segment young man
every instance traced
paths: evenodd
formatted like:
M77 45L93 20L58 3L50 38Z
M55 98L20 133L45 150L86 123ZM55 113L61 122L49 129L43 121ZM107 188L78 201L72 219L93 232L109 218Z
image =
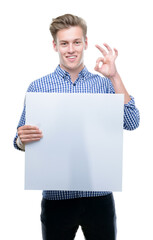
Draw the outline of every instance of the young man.
M90 73L84 65L84 50L86 50L88 45L87 35L87 27L84 20L76 16L70 14L66 14L53 20L50 26L50 30L53 38L53 44L54 50L59 54L59 64L54 72L31 83L27 91L30 92L54 92L77 93L124 93L124 129L133 130L139 126L139 113L135 105L133 97L129 95L119 75L115 65L115 60L118 54L116 49L112 50L106 43L104 44L105 48L96 45L102 55L96 62L95 70L104 76ZM86 239L89 240L98 240L103 239L112 240L116 240L116 218L113 194L110 192L96 192L74 191L43 191L42 208L41 214L42 230L43 240L53 239L66 240L74 239L76 233L79 226L81 226ZM17 133L14 142L15 148L23 150L26 143L34 141L38 141L43 137L42 133L37 126L29 126L25 125L25 115L26 107L25 105L17 129Z

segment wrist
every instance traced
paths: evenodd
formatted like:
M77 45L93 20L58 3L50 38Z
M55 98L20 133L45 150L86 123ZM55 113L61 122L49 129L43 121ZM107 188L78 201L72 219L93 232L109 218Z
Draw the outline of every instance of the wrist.
M121 79L119 73L116 71L113 75L108 78L113 82L121 81Z

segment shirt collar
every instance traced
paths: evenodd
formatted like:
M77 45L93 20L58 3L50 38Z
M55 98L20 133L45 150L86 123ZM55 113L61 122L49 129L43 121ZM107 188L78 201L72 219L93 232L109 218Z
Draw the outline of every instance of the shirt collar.
M64 78L66 76L70 74L59 66L61 65L58 65L56 69L55 68L55 72L58 76L59 75ZM83 77L83 78L89 73L86 67L85 67L80 71L79 76L79 77Z

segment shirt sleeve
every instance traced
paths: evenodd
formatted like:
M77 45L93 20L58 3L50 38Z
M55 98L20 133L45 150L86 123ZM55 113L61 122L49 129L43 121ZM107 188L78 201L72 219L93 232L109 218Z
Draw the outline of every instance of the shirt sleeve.
M17 126L17 129L20 127L25 125L26 119L26 99L25 97L23 110L19 121L19 122ZM18 137L18 135L17 131L13 141L13 146L14 144L15 149L19 150L23 150L21 148L20 149L16 142ZM32 82L28 88L27 92L34 92L34 89L33 84Z
M124 104L124 115L123 124L123 128L127 130L133 130L137 128L138 128L140 120L139 110L136 107L134 97L130 95L131 100L126 104ZM109 80L109 93L114 93L115 95L115 91L112 84L111 80Z
M17 129L20 127L25 125L26 118L25 120L25 118L26 106L24 102L24 107L22 113L18 124ZM16 131L16 135L13 142L14 146L17 150L23 150L21 149L20 149L16 142L16 141L18 137L18 133Z
M127 130L133 130L137 128L138 128L140 120L139 110L137 109L135 105L135 101L133 97L131 96L130 95L131 100L126 104L124 104L124 123L123 128Z

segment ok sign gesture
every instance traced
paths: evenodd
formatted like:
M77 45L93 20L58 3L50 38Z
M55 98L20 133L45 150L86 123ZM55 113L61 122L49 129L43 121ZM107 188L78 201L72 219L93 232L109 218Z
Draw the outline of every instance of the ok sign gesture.
M118 55L118 53L117 49L114 48L114 54L113 51L108 44L104 43L103 45L105 46L108 51L108 52L103 48L98 45L95 46L100 50L101 54L102 52L103 57L98 58L96 62L95 71L97 71L102 74L106 77L110 78L114 76L115 76L115 75L117 71L115 64L115 61ZM102 64L102 65L100 64L101 62Z

